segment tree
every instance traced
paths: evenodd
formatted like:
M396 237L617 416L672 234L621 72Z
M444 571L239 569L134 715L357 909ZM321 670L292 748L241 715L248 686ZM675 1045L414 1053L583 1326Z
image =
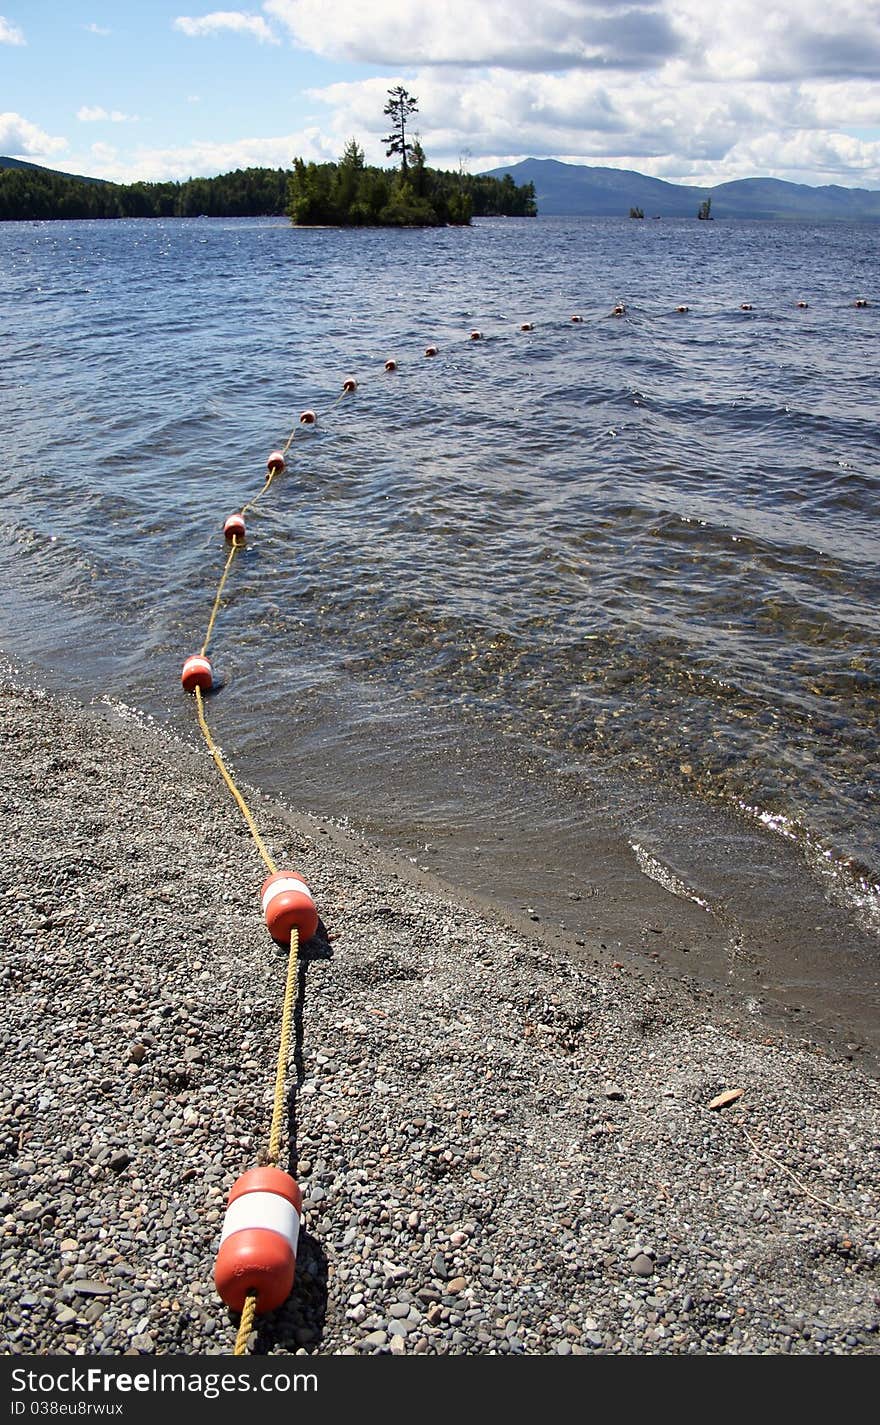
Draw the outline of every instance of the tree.
M701 220L711 220L711 198L706 198L700 205L697 216Z
M392 133L382 140L387 144L386 155L401 154L401 172L405 177L408 167L407 154L412 151L412 146L406 139L406 122L410 115L418 111L417 99L408 93L403 86L399 85L388 91L389 99L382 112L392 120Z

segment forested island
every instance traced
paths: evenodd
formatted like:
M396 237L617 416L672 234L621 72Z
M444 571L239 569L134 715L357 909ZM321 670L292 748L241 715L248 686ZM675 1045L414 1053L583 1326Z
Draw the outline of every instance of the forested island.
M121 184L70 175L18 161L0 158L0 221L95 219L288 216L296 225L384 226L429 226L469 223L472 216L536 216L534 183L516 184L512 177L473 176L462 171L443 171L427 167L420 140L408 137L406 124L417 103L401 86L391 92L384 112L393 118L387 153L400 156L399 170L367 166L360 146L352 138L337 163L314 163L294 158L292 169L247 168L208 178L148 183Z

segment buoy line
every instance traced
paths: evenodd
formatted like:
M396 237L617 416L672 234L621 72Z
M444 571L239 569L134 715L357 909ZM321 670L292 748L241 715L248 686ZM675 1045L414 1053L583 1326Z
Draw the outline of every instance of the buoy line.
M288 466L286 459L297 434L318 424L318 413L306 407L281 448L272 451L266 461L267 474L259 492L224 521L223 536L229 546L199 653L187 657L180 672L183 689L194 695L198 725L210 755L243 816L268 873L261 887L261 912L273 941L289 947L269 1139L264 1165L245 1171L230 1188L214 1273L216 1288L229 1309L241 1314L233 1354L245 1355L255 1316L275 1310L287 1300L293 1287L302 1207L300 1188L292 1176L278 1168L300 944L312 939L319 926L319 914L309 886L297 870L279 867L262 837L251 810L226 765L209 729L204 698L214 687L214 672L208 654L225 589L238 553L247 545L246 514L253 510ZM359 388L358 380L350 376L343 381L341 393L328 409L328 413ZM618 318L630 315L626 303L618 300L605 316ZM383 362L386 375L399 372L398 359L390 357ZM524 334L536 331L533 321L522 321L517 329ZM484 331L473 327L467 339L483 343ZM424 357L435 358L441 349L433 343L424 348ZM570 324L584 324L585 318L579 312L570 316ZM868 307L869 301L861 296L851 304L856 308ZM683 315L692 309L680 303L674 310ZM754 305L744 301L739 309L751 312ZM809 303L800 299L795 306L806 309Z

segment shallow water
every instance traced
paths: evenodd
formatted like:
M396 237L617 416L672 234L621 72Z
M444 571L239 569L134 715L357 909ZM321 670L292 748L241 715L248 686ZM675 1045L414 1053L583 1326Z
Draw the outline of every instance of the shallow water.
M646 918L679 925L679 949L660 956L674 972L713 976L749 996L802 1002L813 1016L835 1015L841 1037L864 1041L876 1019L878 968L878 568L877 227L542 219L481 221L468 230L385 232L292 231L281 219L0 225L0 397L6 430L0 645L83 696L120 698L190 733L193 710L178 688L181 660L200 645L224 555L222 521L261 487L266 453L284 440L307 405L320 412L316 429L296 431L289 468L253 513L211 647L223 691L210 702L211 725L242 775L297 805L346 819L455 881L597 944L646 948ZM337 400L346 375L360 380L355 395Z

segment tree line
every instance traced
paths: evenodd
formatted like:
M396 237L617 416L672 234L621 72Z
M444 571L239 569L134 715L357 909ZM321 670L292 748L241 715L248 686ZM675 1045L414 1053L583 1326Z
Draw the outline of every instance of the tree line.
M212 178L196 178L182 182L136 183L127 185L79 179L41 169L18 168L0 170L0 220L95 219L211 216L216 217L255 216L283 214L287 200L288 170L254 168L232 172Z
M508 174L501 180L454 172L441 172L410 160L407 180L397 171L351 165L344 156L338 164L305 164L295 159L293 170L252 168L212 177L173 182L121 184L79 179L37 168L0 169L0 221L192 217L250 217L288 214L294 222L316 224L435 224L468 222L471 216L515 215L532 217L536 211L533 184L517 185Z

